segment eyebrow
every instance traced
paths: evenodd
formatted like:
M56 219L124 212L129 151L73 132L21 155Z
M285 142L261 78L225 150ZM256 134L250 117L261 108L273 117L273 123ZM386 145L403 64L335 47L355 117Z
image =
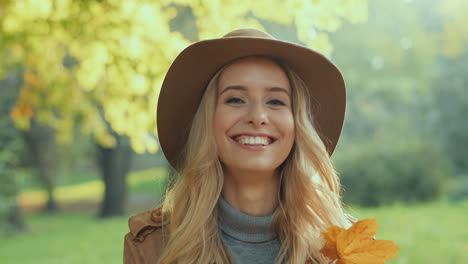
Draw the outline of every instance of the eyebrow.
M230 85L232 86L228 86L220 93L218 94L220 95L229 90L236 90L247 91L247 89L245 86L239 85ZM272 87L264 89L271 92L283 92L290 96L289 92L285 88L279 87Z

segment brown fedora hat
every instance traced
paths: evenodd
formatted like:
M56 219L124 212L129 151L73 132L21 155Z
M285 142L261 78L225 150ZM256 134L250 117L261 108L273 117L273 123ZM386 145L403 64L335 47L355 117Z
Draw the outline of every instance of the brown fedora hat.
M185 49L178 55L168 70L161 88L157 109L157 127L159 140L162 151L172 167L176 168L180 158L180 154L186 142L191 122L197 110L207 84L217 71L228 63L238 58L257 55L273 57L285 63L302 78L309 90L312 114L314 118L315 126L331 157L339 138L342 130L345 115L346 93L344 80L338 68L324 56L317 52L302 46L279 40L264 32L253 29L240 29L231 32L221 38L196 42Z

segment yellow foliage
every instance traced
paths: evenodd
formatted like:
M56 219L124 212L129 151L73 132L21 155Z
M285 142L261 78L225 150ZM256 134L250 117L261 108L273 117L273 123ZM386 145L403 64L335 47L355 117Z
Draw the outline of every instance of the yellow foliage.
M27 71L26 70L23 77L27 85L32 86L30 87L36 88L36 89L40 87L40 84L39 79L37 75L31 72Z
M455 57L461 54L466 46L466 44L468 41L468 29L467 25L468 21L468 18L465 13L468 7L467 1L461 0L447 0L438 2L438 9L439 13L443 16L446 21L443 25L444 29L441 34L440 39L442 45L443 53L444 54L451 57Z
M7 33L15 33L21 30L21 22L18 17L10 16L8 16L4 19L3 24L3 31Z
M11 118L15 120L21 119L25 118L24 119L30 120L31 119L33 115L33 111L31 106L25 104L19 107L15 107L11 110L10 114Z
M156 104L163 77L169 66L177 54L190 44L179 25L170 25L181 6L189 7L194 15L198 39L218 38L233 29L246 27L263 29L265 22L294 25L300 41L313 48L329 54L332 48L327 33L337 29L344 19L359 22L366 19L366 0L338 0L322 1L300 0L195 0L170 0L152 1L130 0L83 1L63 0L17 0L6 6L5 15L0 20L1 26L0 33L10 35L2 46L11 49L14 56L1 65L2 69L19 64L27 65L28 69L24 77L26 84L11 114L18 126L26 127L31 113L25 110L24 105L39 107L40 119L44 120L57 129L61 142L71 142L75 125L79 125L83 132L90 134L104 146L112 146L116 142L106 126L106 120L116 132L130 137L132 146L136 152L157 151L155 122ZM75 124L78 115L81 124ZM37 105L39 97L42 104Z
M322 233L325 241L325 245L320 252L333 261L337 260L336 264L376 264L385 263L388 259L396 257L399 247L395 245L392 241L382 240L375 240L374 237L378 229L377 222L375 218L361 220L355 223L347 230L336 226L330 226L327 231Z
M52 112L53 111L51 111L47 109L41 109L37 114L37 120L42 123L51 124L57 123L56 122L56 118Z

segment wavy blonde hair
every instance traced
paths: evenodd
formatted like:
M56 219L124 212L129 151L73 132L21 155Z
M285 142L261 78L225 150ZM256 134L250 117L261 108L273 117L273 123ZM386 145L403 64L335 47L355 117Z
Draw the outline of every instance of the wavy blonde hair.
M290 154L280 168L281 186L278 194L279 206L273 218L273 227L277 234L281 247L275 263L286 263L303 264L307 261L311 263L328 263L326 258L320 252L323 243L320 233L332 224L344 227L348 225L342 206L340 195L340 185L338 177L325 146L313 125L308 90L299 76L287 66L275 59L269 58L281 66L287 75L291 83L293 113L295 125L295 141ZM192 122L176 182L168 192L162 204L163 215L168 223L164 228L169 228L169 238L158 263L213 263L220 264L232 262L230 257L222 242L218 227L218 220L217 202L222 190L224 180L222 167L217 155L217 148L214 139L213 128L213 120L216 104L217 82L224 68L216 73L207 86L199 107Z

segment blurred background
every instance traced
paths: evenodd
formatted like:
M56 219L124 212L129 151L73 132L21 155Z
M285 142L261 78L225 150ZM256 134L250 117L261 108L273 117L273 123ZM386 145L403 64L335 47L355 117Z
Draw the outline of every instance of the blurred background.
M400 246L399 257L388 262L393 264L464 263L468 260L468 144L468 17L464 14L468 8L468 2L463 0L286 0L236 0L153 0L0 0L0 238L0 263L122 263L123 237L128 230L127 216L158 207L172 173L158 146L156 131L156 102L164 75L173 59L184 47L197 40L219 37L236 28L256 28L268 31L277 38L301 44L322 52L340 66L347 84L347 111L343 133L333 158L343 185L343 193L348 212L358 218L377 217L380 229L376 237L393 241Z

